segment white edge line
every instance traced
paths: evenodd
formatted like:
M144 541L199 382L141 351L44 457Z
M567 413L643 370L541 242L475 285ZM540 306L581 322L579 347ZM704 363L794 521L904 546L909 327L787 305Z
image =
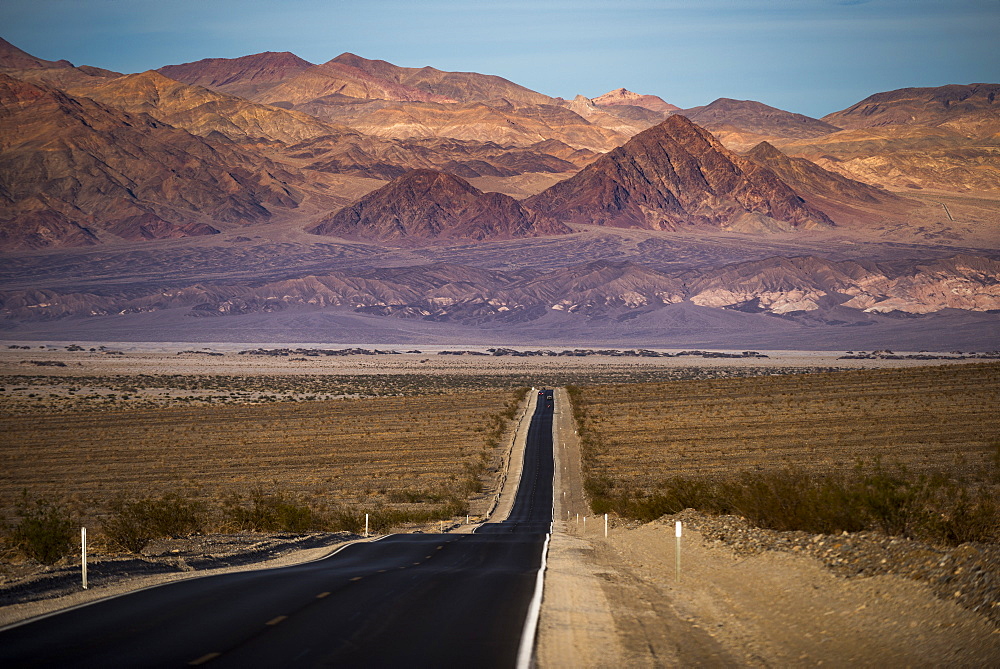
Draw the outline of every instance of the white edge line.
M542 600L545 573L547 564L547 554L551 532L546 537L541 556L541 563L537 575L535 589L528 611L521 637L516 664L516 669L529 669L532 665L533 654Z
M367 542L360 540L355 540L342 544L328 554L295 564L227 572L199 574L154 584L120 593L102 597L20 620L0 627L0 633L25 625L102 602L111 600L153 589L210 577L241 573L261 572L288 568L312 563L327 559L331 557L350 546L360 543L373 543L394 535L382 536Z

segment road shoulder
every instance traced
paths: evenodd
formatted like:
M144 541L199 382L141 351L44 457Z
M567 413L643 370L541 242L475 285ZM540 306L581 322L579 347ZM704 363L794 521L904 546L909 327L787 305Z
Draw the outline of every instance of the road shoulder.
M624 656L620 645L610 605L604 593L600 570L593 557L593 548L588 542L569 534L569 524L587 513L580 474L579 443L577 439L568 397L564 387L555 390L553 440L556 475L553 484L553 533L550 542L535 657L538 667L566 667L623 666Z
M926 584L895 576L844 578L825 568L819 560L803 555L767 550L750 556L738 554L720 541L708 541L690 527L683 531L681 580L675 578L675 526L669 519L643 524L613 522L605 539L603 518L591 517L586 525L575 518L584 493L579 468L579 450L567 397L556 394L561 416L553 423L556 442L555 510L558 518L551 544L536 653L538 667L672 666L677 665L742 666L1000 666L1000 630L983 617L935 596Z

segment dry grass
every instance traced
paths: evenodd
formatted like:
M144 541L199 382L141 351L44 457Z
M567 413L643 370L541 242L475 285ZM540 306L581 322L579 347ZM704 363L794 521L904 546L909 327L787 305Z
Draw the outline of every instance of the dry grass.
M587 427L599 435L600 444L593 449L589 460L593 473L623 477L640 488L675 475L717 475L752 469L792 468L818 472L851 470L859 457L903 462L914 471L946 471L974 477L990 462L992 444L1000 438L1000 364L971 364L910 369L850 371L818 374L651 384L589 386L581 389L582 407L587 413Z
M1000 382L1000 364L979 364L963 366L852 372L720 381L571 388L583 448L585 481L595 509L648 519L691 506L702 510L742 515L765 527L819 531L872 529L952 544L970 540L991 541L1000 538L1000 507L993 501L1000 490L1000 416L996 411Z
M0 502L7 518L24 490L33 498L65 500L86 520L101 514L116 497L142 498L174 493L213 504L230 495L246 496L252 492L289 495L319 505L360 505L371 508L397 499L403 491L458 491L473 467L487 478L495 472L478 467L484 461L495 467L497 459L488 434L495 415L503 413L511 398L511 390L370 399L302 402L232 406L192 407L55 414L44 418L34 415L0 417L0 458L4 462L0 490Z
M459 360L468 366L457 372L432 367L443 364L434 358L447 358L444 363L454 363L458 356L438 356L402 362L404 372L327 374L323 371L293 374L250 373L246 374L158 373L157 361L168 367L170 360L122 359L152 373L91 374L71 360L72 354L54 352L49 361L67 361L67 367L43 367L30 374L0 374L0 417L30 414L49 416L55 413L159 408L179 405L194 406L260 404L372 397L407 396L502 390L528 386L552 387L573 384L628 383L815 372L830 368L810 366L767 366L755 360L752 366L738 365L651 367L618 358L612 363L562 359L558 365L544 359L537 365L515 370L501 366L511 362L507 358L476 357L475 363Z

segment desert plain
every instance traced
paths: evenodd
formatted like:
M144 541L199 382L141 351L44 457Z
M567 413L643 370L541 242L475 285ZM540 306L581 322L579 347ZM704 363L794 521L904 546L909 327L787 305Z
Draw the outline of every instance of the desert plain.
M329 345L157 344L18 342L0 350L0 419L5 467L0 493L8 522L22 493L60 500L96 529L114 497L180 493L209 504L245 493L280 494L324 509L438 509L460 497L470 517L484 518L505 483L518 425L527 407L518 388L570 386L586 401L587 426L601 433L603 450L582 449L568 393L558 391L556 533L553 541L537 654L541 666L630 664L656 667L689 663L814 665L820 661L982 664L995 661L999 653L996 544L939 546L854 533L845 538L755 529L736 519L685 510L685 581L673 582L673 515L649 522L612 514L607 539L583 481L594 474L651 494L670 475L709 477L749 469L803 468L823 472L849 470L858 458L882 457L986 486L1000 427L995 416L998 365L981 354L835 351L656 351L672 357L643 357L610 350L573 355L494 355L482 346L429 347L331 356ZM4 562L5 620L13 620L107 593L203 572L165 569L187 545L167 537L136 557L165 572L134 576L114 574L85 596L60 587L45 593L45 575L73 573L74 556L46 568L6 550ZM249 533L245 546L281 545L257 565L278 565L319 556L356 535ZM466 518L454 516L445 521L404 522L381 531L462 531ZM100 543L98 530L95 560L122 561L121 551ZM212 535L204 535L204 551L212 551ZM325 545L298 542L329 536Z

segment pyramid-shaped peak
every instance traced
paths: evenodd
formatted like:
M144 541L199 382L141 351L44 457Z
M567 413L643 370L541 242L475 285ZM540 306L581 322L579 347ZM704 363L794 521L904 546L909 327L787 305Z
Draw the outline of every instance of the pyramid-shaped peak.
M714 136L684 116L672 115L659 124L636 135L622 146L600 157L577 174L526 200L525 205L541 214L563 222L664 230L675 230L696 225L740 230L751 224L789 229L830 225L831 221L824 213L805 204L797 194L770 170L725 149Z
M762 141L752 148L747 154L750 158L786 158L785 154L768 142L766 141Z
M323 218L309 231L315 234L377 240L458 238L467 239L504 239L545 234L563 234L571 231L565 226L551 221L542 221L511 197L500 193L483 193L460 177L427 169L410 170L391 182L363 197L355 203Z

